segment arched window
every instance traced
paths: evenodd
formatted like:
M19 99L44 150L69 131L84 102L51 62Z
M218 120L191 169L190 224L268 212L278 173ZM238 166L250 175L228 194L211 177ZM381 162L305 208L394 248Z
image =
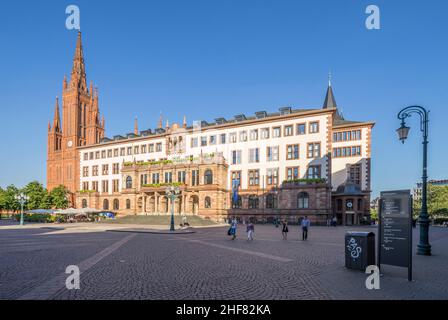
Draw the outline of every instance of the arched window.
M108 199L104 199L103 202L103 210L109 210L109 203Z
M358 199L357 203L358 202L357 206L358 210L359 211L363 211L363 201L362 199Z
M340 211L338 212L342 211L343 207L343 203L342 199L337 199L337 211Z
M309 197L308 193L304 192L300 192L297 197L298 204L298 208L301 209L309 208Z
M205 196L205 208L211 208L211 198L207 196L206 198Z
M118 210L119 208L119 201L118 199L114 199L113 202L113 208L114 210Z
M86 199L82 199L82 208L87 208L87 200Z
M271 193L272 194L268 194L266 198L266 208L269 209L273 209L277 208L277 197L276 195Z
M212 170L209 169L205 171L204 176L204 184L213 184L213 174Z
M233 196L232 199L232 208L234 209L238 209L242 207L242 201L241 196L240 197L239 194L235 200Z
M131 207L131 203L130 199L126 199L126 209L130 209Z
M258 209L259 205L259 198L255 195L250 195L248 201L249 199L249 209Z
M126 188L128 189L132 188L132 178L131 176L127 176L126 181Z

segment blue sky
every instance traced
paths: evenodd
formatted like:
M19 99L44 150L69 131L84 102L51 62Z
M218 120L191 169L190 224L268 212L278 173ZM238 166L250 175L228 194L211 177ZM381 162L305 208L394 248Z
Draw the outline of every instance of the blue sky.
M242 112L249 114L262 109L274 111L281 106L320 108L323 102L329 69L333 74L333 88L338 105L347 119L377 121L373 132L372 185L375 195L381 190L412 188L421 176L421 138L416 117L410 121L410 138L404 146L397 141L395 130L399 125L396 115L402 107L417 104L430 108L429 177L435 179L448 178L448 171L444 165L448 157L447 138L448 101L447 22L448 2L444 0L420 1L298 1L265 1L196 0L190 1L10 1L2 3L0 14L0 104L1 112L0 135L0 187L13 183L21 186L34 179L45 182L47 123L53 116L55 96L60 96L63 76L70 73L77 32L65 29L65 6L73 4L79 5L88 81L93 80L99 86L100 108L106 118L106 135L132 132L134 116L139 118L140 129L155 127L160 110L172 122L181 122L185 113L189 122L195 119L212 120L218 116L231 117ZM381 30L366 30L364 23L367 16L364 12L368 4L378 5L381 11Z

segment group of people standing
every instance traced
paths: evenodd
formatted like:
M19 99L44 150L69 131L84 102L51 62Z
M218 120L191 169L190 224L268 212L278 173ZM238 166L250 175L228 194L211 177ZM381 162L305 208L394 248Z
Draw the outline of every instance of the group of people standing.
M305 241L308 237L308 233L310 225L310 221L306 215L299 223L301 227L302 231L302 240ZM236 218L233 218L231 221L229 230L228 231L228 235L232 237L231 239L234 240L236 239L236 234L238 222ZM247 239L249 241L253 241L254 229L254 225L251 221L246 225ZM282 220L282 234L283 240L287 240L287 236L289 231L288 224L287 220Z

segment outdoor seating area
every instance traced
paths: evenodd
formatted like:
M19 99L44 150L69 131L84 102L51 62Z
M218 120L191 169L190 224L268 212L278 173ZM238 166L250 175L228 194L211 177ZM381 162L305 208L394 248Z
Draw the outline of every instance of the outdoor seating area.
M66 209L55 210L51 209L38 209L26 211L24 213L24 221L27 222L54 223L64 223L87 222L95 222L104 220L115 219L115 213L112 212L99 210L91 208L83 208L79 209L71 208ZM16 214L12 217L17 220L20 220L20 214Z

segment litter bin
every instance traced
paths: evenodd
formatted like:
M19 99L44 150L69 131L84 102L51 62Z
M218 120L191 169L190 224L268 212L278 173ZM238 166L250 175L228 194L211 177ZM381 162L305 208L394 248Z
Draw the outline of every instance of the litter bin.
M346 268L360 270L365 271L368 265L375 265L375 234L372 232L352 232L348 231L345 236L345 264Z

